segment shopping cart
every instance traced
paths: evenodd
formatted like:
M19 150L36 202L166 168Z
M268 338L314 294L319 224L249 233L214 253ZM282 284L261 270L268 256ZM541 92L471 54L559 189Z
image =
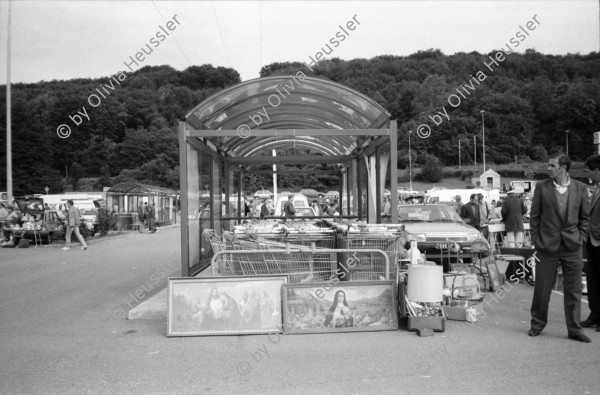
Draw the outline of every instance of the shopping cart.
M387 259L391 264L387 268L393 272L387 274L388 278L396 278L397 263L406 242L406 234L398 230L383 227L386 230L378 231L364 231L352 232L351 230L337 233L337 245L342 248L357 251L354 255L345 253L341 253L339 258L340 262L340 269L346 274L346 278L351 281L364 280L372 280L374 275L384 270L385 261L379 256L374 256L360 251L374 249L384 251ZM345 263L352 262L358 258L359 264L354 266L351 270L345 270L349 265Z
M340 272L336 258L337 253L346 254L356 260L347 262L347 269L352 273L354 267L358 267L364 272L366 265L361 265L361 260L382 262L381 266L372 267L367 279L389 279L389 270L390 262L386 253L376 249L364 249L360 250L352 249L319 249L288 245L286 249L270 250L224 250L214 254L212 261L213 276L246 276L269 275L288 275L289 283L324 282L337 278ZM366 279L354 276L349 280L353 281Z

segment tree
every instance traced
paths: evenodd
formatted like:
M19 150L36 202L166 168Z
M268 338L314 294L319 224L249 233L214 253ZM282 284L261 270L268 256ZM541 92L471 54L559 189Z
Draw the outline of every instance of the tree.
M421 171L421 177L425 182L429 182L433 183L437 182L442 179L442 173L443 169L438 159L434 156L428 156L424 166Z
M73 162L71 165L70 169L70 173L69 173L73 191L76 191L78 188L78 182L81 178L83 175L83 168L77 162Z

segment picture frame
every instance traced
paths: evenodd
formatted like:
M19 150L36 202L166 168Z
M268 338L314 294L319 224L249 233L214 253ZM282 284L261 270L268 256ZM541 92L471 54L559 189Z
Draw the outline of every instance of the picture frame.
M341 282L286 284L282 286L283 316L284 334L326 333L335 332L377 331L398 330L398 302L396 292L396 283L392 280L383 280L379 281Z
M495 261L487 261L486 264L487 271L490 281L490 287L492 291L495 291L501 288L500 276L499 273L497 265Z
M235 335L280 333L282 329L281 302L281 286L287 283L287 276L246 276L242 277L205 277L169 278L168 291L168 316L167 337L186 336Z

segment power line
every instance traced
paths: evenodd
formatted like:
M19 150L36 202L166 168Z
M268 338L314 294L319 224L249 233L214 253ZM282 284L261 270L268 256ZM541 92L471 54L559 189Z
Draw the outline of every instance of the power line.
M222 32L217 15L213 0L211 0L211 3L214 15L217 25L221 39L221 40L224 50L227 60L229 66L231 67L231 63L229 57L225 44L225 43Z
M173 39L178 47L181 53L188 63L189 66L192 66L192 63L187 56L183 50L181 46L175 36L173 36ZM155 1L153 0L152 3L155 9L159 15L162 20L165 25L166 23L166 21L164 17L163 17L155 3Z
M262 69L263 64L262 57L262 2L263 1L259 0L259 60L260 64L259 65L259 69Z

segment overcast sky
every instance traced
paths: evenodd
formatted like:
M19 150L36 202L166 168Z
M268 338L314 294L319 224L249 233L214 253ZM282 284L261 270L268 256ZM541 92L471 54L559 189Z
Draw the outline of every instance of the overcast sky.
M600 13L598 1L472 1L346 1L334 2L312 1L240 1L234 2L212 1L12 1L11 51L12 55L11 80L15 82L30 82L108 76L128 68L123 63L147 46L153 49L133 69L148 65L170 65L180 71L192 65L208 64L235 68L244 80L257 78L262 66L277 61L310 61L309 56L313 56L329 43L333 51L323 58L369 58L379 55L405 55L431 48L441 49L446 54L475 51L484 52L503 47L535 16L538 22L516 49L519 53L530 47L544 54L588 53L599 51L600 32L599 27ZM0 0L0 84L6 83L8 1ZM348 22L354 18L356 22L348 29Z

